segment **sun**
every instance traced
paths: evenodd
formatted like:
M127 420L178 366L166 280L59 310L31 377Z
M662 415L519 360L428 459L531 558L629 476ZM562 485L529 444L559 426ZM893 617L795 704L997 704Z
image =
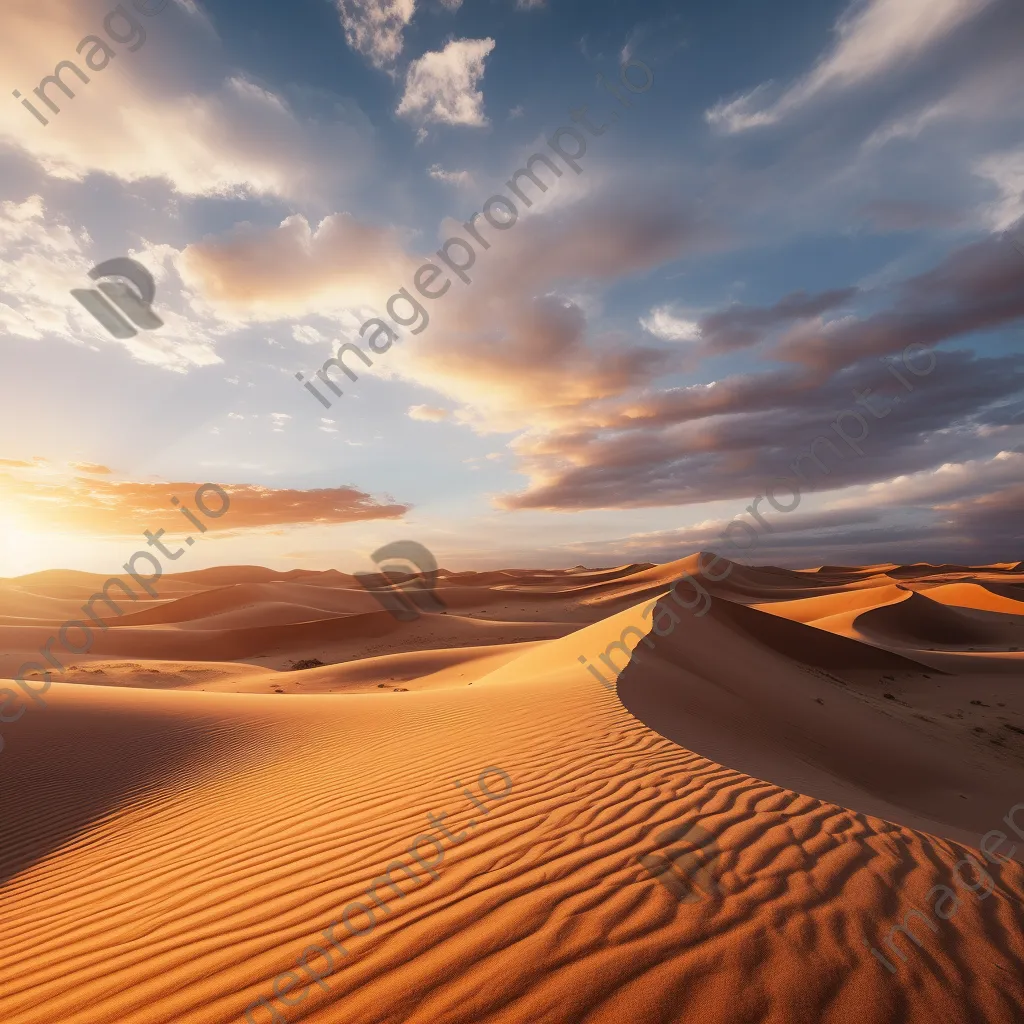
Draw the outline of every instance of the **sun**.
M53 537L27 529L24 519L16 513L6 511L0 513L0 576L17 576L47 568L52 558Z

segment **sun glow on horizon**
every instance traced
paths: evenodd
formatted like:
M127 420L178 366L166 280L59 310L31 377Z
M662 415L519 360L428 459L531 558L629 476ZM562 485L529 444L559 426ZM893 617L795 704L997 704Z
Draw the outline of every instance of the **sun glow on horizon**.
M31 529L23 515L9 509L0 514L0 577L15 577L48 569L63 568L82 562L83 548L93 548L96 539L84 534L74 535L68 533L51 531L43 532Z

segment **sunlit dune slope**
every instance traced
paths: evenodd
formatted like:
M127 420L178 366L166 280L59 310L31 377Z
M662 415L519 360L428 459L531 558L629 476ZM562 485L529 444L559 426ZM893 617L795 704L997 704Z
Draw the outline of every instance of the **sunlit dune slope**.
M966 905L946 933L926 936L928 955L910 957L899 985L866 953L903 905L948 878L960 851L945 842L785 791L707 762L653 733L552 649L544 677L506 668L489 684L427 693L300 700L61 687L49 714L30 723L31 743L9 763L3 810L5 886L0 919L7 940L0 975L0 1008L13 1024L182 1021L191 1024L236 1021L340 914L439 812L459 844L445 850L433 881L425 873L388 902L371 934L346 941L349 956L287 1019L314 1022L612 1020L709 1021L818 1019L841 1021L966 1021L964 985L993 1022L1014 1020L1010 975L1023 952L1011 901L1002 896ZM680 904L638 865L662 826L696 820L718 838L717 891L696 903ZM476 810L453 780L469 785L487 765L498 765L514 782L508 798ZM1000 874L1000 890L1016 900L1024 893L1024 873L1011 864ZM597 644L618 631L595 626Z
M4 726L0 768L0 1011L11 1024L239 1024L254 1005L253 1024L662 1022L880 1024L1020 1024L1024 868L1013 862L991 867L993 894L981 900L954 882L965 855L1024 798L1024 707L1012 644L977 653L951 640L942 653L926 650L919 621L1016 627L1022 616L998 604L1024 577L994 568L894 578L887 567L811 572L735 565L699 616L668 596L672 583L699 568L695 556L662 566L440 575L436 590L448 609L399 624L344 574L275 574L249 566L167 577L169 599L121 619L46 692L47 704ZM702 827L715 844L682 903L640 861L665 852L665 828ZM938 885L957 886L957 915L897 938L903 956L892 973L870 954ZM347 952L290 1007L274 991L304 952L334 926ZM10 674L61 626L44 600L17 624L0 625L4 671ZM58 579L2 581L3 600L51 598L67 618L99 579ZM379 879L422 835L434 871L396 872L398 894ZM875 626L871 640L822 627L839 617ZM508 774L511 790L490 776L497 799L486 799L477 779L491 765ZM326 664L295 672L295 660L315 657Z

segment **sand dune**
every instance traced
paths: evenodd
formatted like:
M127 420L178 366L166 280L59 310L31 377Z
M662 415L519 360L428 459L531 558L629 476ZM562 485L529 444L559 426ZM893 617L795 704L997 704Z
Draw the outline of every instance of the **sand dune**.
M829 589L826 593L794 600L763 602L753 605L758 609L796 622L817 623L833 616L856 613L866 608L874 608L904 600L909 593L900 585L894 583L884 584L878 586L839 590Z
M923 591L929 599L958 608L979 611L994 612L1017 616L1024 615L1024 590L1018 592L1015 598L1012 593L1006 597L988 581L984 583L970 583L940 584Z
M712 599L705 615L683 609L668 588L699 566L696 555L666 565L636 564L600 569L439 573L436 590L447 610L400 624L348 575L241 566L179 574L159 580L160 598L128 605L83 655L67 655L44 699L0 728L0 930L0 1009L11 1024L225 1024L298 1022L767 1022L1012 1024L1021 1022L1024 868L985 860L980 837L995 828L1018 840L1004 816L1024 798L1024 640L1024 578L1019 565L822 567L800 571L734 564L727 580L704 583ZM53 572L0 581L0 673L12 677L104 581L90 574ZM660 850L663 830L696 822L714 838L713 887L682 903L640 863ZM441 819L447 831L435 872L369 899L367 887ZM961 901L954 917L913 926L920 945L897 933L901 960L883 940L938 886L951 886ZM491 765L513 780L506 797L476 807L465 794ZM958 875L968 853L990 874L993 893L980 899ZM311 944L325 945L332 964L318 983L296 964ZM297 968L302 994L292 1006L275 993L275 982ZM357 936L339 922L355 900L377 913L349 915ZM334 926L345 939L343 958L323 934ZM879 948L897 963L890 972L866 947ZM326 664L298 671L293 664L313 657Z
M972 646L1004 648L1018 638L1024 647L1021 618L995 615L980 611L966 611L932 599L924 594L908 592L903 599L859 614L854 625L868 639L908 647L932 645L954 648Z

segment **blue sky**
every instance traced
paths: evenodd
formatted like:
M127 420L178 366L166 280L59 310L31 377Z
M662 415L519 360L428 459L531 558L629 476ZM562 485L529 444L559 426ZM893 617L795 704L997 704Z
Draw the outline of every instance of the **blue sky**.
M871 418L863 455L829 456L829 474L812 472L798 511L779 517L748 559L796 565L917 559L990 561L1020 558L1022 347L1024 258L1008 243L1024 213L1024 116L1019 105L1024 12L1009 0L865 0L859 3L571 3L566 0L293 0L289 4L137 0L151 15L103 1L13 0L2 67L8 90L27 96L92 33L114 53L67 97L45 127L12 96L0 112L0 316L4 364L0 482L7 496L0 575L58 566L113 572L134 537L159 524L171 498L211 479L240 498L188 563L362 569L374 547L407 536L427 544L449 568L670 559L720 545L721 530L832 423L866 386L903 400L890 416ZM326 410L293 377L313 374L493 194L510 195L506 180L583 106L605 133L589 136L579 175L569 169L476 259L470 285L454 279L423 333L404 336ZM115 340L69 296L97 262L129 254L154 274L162 329ZM880 360L898 358L909 343L933 350L936 367L907 394ZM595 79L615 81L628 59L650 68L651 86L623 106Z

